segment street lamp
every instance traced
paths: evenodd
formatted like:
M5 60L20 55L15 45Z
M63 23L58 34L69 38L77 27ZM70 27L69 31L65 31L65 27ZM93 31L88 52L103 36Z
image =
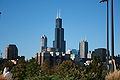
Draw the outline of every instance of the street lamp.
M107 13L106 11L107 16L107 20L106 23L107 21L106 27L106 31L107 29L106 34L106 43L107 51L106 49L107 59L107 65L109 61L109 0L101 0L100 3L103 2L107 2Z
M114 12L113 7L113 0L111 0L111 49L112 59L114 59L114 13L113 10Z
M114 13L113 0L111 0L111 54L112 58L111 56L112 60L112 71L116 70L116 67L114 57ZM109 7L108 2L109 0L101 0L100 3L103 2L107 1L105 2L107 2L107 53L106 51L107 55L107 62L109 62L109 8L108 10Z

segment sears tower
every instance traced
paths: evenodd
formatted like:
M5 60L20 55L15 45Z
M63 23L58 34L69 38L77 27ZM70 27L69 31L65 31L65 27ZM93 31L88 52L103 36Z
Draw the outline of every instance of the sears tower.
M65 53L65 52L66 48L65 50L66 46L66 42L64 40L64 28L62 28L62 20L60 16L60 15L59 11L57 14L56 21L55 34L55 40L53 42L53 46L56 50L56 52L61 52Z

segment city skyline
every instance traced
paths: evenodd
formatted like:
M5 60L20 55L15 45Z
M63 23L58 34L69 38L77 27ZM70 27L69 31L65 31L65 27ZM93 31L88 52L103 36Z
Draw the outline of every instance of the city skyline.
M31 1L25 0L27 1L22 0L20 1L10 0L12 1L5 0L1 0L0 5L0 10L2 13L0 17L0 37L1 35L0 42L0 48L1 52L5 54L5 47L11 43L17 45L19 53L17 54L27 57L27 59L34 57L34 53L36 53L40 51L40 38L42 35L46 35L48 39L48 47L52 47L52 42L54 39L54 35L55 21L58 7L61 11L61 16L63 20L63 26L65 30L65 37L67 49L79 49L79 42L82 40L87 40L89 45L88 51L89 50L93 50L96 48L106 48L106 3L100 4L99 5L99 0L89 1L82 0L80 1L69 1L69 2L62 0L60 1L56 0L58 1L51 0L54 2L53 3L47 0L43 1L35 0L37 1ZM120 41L120 36L119 38L120 31L120 27L119 29L120 23L119 21L120 17L120 10L119 12L120 7L118 4L120 1L118 0L114 0L114 4L115 26L115 55L117 55L120 51L120 45L119 47Z

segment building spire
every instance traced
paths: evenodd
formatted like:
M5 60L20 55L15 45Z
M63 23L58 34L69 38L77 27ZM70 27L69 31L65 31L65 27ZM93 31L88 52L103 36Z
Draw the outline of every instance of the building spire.
M55 18L61 18L60 11L60 9L58 9L57 12L57 17Z

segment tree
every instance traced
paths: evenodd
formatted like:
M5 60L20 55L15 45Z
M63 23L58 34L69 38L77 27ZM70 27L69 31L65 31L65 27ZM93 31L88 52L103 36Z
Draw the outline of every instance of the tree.
M40 72L40 65L38 65L37 61L33 58L30 60L28 60L30 61L26 63L26 73L25 71L26 78L31 78L32 77L39 76Z
M105 65L104 66L102 61L101 61L99 56L95 56L92 62L89 66L86 66L85 72L82 74L84 74L83 77L84 79L91 80L97 80L95 79L100 80L104 80L107 73Z
M73 61L69 60L65 60L67 61L64 61L59 65L56 67L56 74L61 76L62 77L67 77L65 78L70 77L74 79L79 79L80 77L80 70L79 72L78 67Z
M26 68L26 62L24 60L20 60L19 62L18 60L18 64L12 68L11 72L13 73L13 79L16 80L24 80L24 79L26 75L25 76Z
M46 59L44 63L43 64L42 63L40 67L41 69L41 76L43 76L48 75L46 76L51 75L51 67L50 60Z
M11 60L8 60L0 62L0 71L4 71L2 70L6 67L9 67L10 71L14 65L13 62L9 61Z

